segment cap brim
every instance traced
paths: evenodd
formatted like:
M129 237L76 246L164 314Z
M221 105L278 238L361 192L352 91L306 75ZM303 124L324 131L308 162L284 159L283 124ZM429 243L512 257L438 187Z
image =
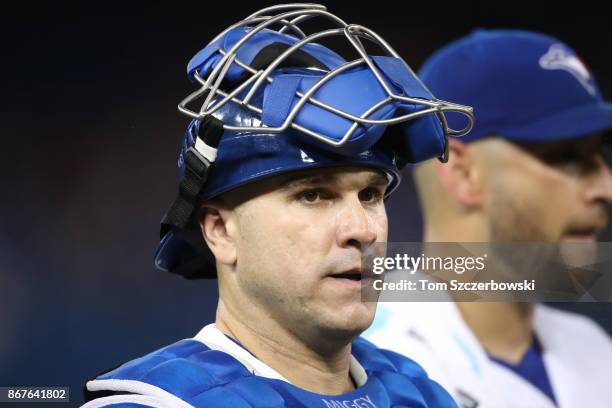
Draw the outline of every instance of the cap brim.
M511 140L526 142L548 142L586 137L595 134L605 132L612 129L612 103L600 102L600 103L583 106L559 112L523 126L519 127L515 125L510 128L504 129L499 129L498 135Z

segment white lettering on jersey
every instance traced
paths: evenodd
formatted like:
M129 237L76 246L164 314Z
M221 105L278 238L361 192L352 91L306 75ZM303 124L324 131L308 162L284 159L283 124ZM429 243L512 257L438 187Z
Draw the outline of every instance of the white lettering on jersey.
M322 400L327 408L378 408L372 401L370 397L367 394L365 397L361 397L353 400L345 400L341 401L331 400L322 399Z

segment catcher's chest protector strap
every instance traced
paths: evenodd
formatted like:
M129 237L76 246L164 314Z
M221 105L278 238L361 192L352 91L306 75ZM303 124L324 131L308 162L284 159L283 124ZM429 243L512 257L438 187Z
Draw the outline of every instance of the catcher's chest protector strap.
M97 392L120 394L91 401L84 406L109 406L127 404L138 404L139 399L154 406L171 407L242 407L246 408L295 407L339 407L432 407L441 408L457 407L447 393L436 383L430 380L420 366L407 358L385 350L380 350L365 340L359 339L353 343L353 354L363 367L368 376L367 381L356 390L342 395L320 395L303 390L282 380L256 376L237 360L225 352L212 350L197 340L183 340L128 363L87 383L90 398L95 398Z

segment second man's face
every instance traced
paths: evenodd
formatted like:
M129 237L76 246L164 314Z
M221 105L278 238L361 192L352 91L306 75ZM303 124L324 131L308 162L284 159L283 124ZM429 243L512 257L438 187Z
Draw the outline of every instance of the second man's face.
M490 208L489 215L492 241L539 241L548 242L573 241L594 241L597 235L607 224L607 209L612 200L612 174L602 155L602 138L598 136L571 141L517 145L502 140L507 145L500 156L490 165Z

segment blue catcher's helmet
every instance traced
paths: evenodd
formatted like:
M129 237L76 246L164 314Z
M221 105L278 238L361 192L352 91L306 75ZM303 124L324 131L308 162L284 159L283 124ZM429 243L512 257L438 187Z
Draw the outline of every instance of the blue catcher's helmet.
M214 277L216 273L213 258L201 235L197 214L198 204L239 186L274 175L304 169L338 166L364 166L378 168L388 174L388 196L400 182L400 170L407 163L415 163L432 158L447 159L447 137L466 134L474 123L471 108L436 99L395 51L377 34L363 26L348 24L319 5L291 4L266 8L229 27L217 36L188 63L188 77L202 86L179 104L179 110L193 119L186 132L179 158L180 187L178 197L162 221L161 240L155 256L155 265L160 269L180 274L188 278ZM315 42L333 36L345 37L358 57L348 61L327 47ZM458 131L449 129L444 115L446 111L460 112L468 118L467 128ZM327 20L333 27L307 35L300 26L301 22L316 17ZM383 51L383 55L369 55L363 43L376 46ZM193 110L188 106L198 99L203 100L200 110Z

